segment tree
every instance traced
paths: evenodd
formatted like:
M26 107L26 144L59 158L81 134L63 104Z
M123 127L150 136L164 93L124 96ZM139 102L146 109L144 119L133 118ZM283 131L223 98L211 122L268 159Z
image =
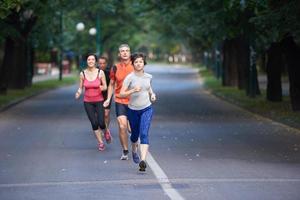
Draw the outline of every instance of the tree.
M282 96L281 77L281 73L283 65L282 49L281 48L280 43L277 43L273 42L267 52L267 63L266 67L267 77L267 97L266 95L267 100L272 101L282 101Z
M294 111L298 111L300 102L300 88L299 79L294 77L300 77L299 66L300 66L299 57L299 42L298 44L295 42L300 40L300 26L299 22L300 18L300 13L299 9L300 5L300 2L296 0L286 1L284 0L280 1L270 0L266 2L261 1L262 9L258 11L258 16L252 19L256 26L258 30L266 45L266 46L270 46L274 43L279 43L277 52L281 51L285 59L283 64L287 65L290 83L290 94L292 107ZM273 70L278 71L278 66L270 66L268 67L273 69L268 71L268 76L272 77ZM275 91L267 91L268 95L281 93L281 91L273 92ZM268 90L274 89L274 87L268 87ZM267 98L277 98L274 96L270 96ZM278 90L281 90L280 87L277 87Z
M1 78L0 85L0 93L6 93L7 87L14 88L24 88L30 81L28 80L32 77L28 76L30 68L31 60L30 56L33 55L30 53L31 49L29 39L30 33L37 20L37 17L34 12L35 3L29 1L24 3L25 4L18 5L17 9L10 10L5 17L1 21L1 29L6 29L7 31L1 36L5 39L5 44L4 57L1 65L0 74Z

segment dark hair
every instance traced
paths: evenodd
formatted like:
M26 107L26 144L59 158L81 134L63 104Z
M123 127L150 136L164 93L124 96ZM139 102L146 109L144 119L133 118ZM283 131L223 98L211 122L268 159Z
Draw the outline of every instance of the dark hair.
M144 53L138 52L131 55L131 61L133 65L134 63L134 61L138 58L142 58L144 62L144 66L145 65L147 64L146 59L146 55L145 57Z
M86 59L87 60L89 56L94 56L96 62L97 60L97 56L95 54L91 53L89 54L87 54Z
M105 60L107 63L108 58L107 60L107 57L103 56L100 56L98 59L98 60L101 59Z

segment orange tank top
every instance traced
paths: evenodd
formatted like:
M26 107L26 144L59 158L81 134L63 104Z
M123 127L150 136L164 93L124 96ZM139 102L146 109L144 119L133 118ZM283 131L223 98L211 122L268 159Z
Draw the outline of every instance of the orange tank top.
M120 93L120 92L124 80L127 75L134 71L134 69L131 62L127 63L129 64L121 63L119 63L115 65L115 66L111 68L110 77L110 79L115 81L115 102L123 104L128 104L130 99L129 97L125 98L120 98L116 96Z

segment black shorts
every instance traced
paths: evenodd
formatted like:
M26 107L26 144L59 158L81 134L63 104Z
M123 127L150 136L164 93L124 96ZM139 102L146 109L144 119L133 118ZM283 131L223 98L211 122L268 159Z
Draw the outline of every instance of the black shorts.
M107 98L107 91L103 91L102 94L105 101ZM111 108L112 100L111 98L109 105L106 107L103 108L105 109L110 109Z
M122 115L127 116L127 112L128 106L127 104L122 104L115 102L115 104L116 116L118 117Z

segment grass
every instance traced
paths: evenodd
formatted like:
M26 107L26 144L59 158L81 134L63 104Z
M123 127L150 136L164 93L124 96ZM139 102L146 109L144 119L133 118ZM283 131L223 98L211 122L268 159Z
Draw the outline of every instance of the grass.
M266 91L261 89L261 95L254 97L256 98L251 98L246 95L244 90L240 90L234 87L224 87L221 85L221 81L216 79L211 72L204 68L200 68L200 73L204 80L204 87L212 92L211 93L225 100L241 107L249 111L282 123L295 128L300 129L300 112L293 112L291 108L290 99L288 96L284 96L282 102L271 102L266 100Z
M78 79L76 76L72 76L68 77L64 77L62 81L56 80L58 79L52 80L48 80L35 83L33 83L31 87L28 87L24 89L10 89L8 90L6 95L0 95L0 110L11 104L19 101L23 99L47 90L54 89L63 86L74 84Z

